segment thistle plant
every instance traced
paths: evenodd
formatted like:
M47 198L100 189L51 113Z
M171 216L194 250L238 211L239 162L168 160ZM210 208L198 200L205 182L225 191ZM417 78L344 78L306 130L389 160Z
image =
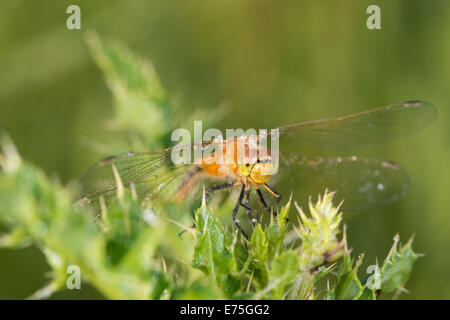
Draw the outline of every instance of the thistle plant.
M333 192L324 191L323 195L305 205L288 200L267 223L258 223L252 229L248 242L230 225L225 224L217 213L226 207L213 209L205 201L194 211L194 228L185 227L193 223L188 212L175 217L152 211L151 206L144 207L137 199L134 190L122 186L120 176L116 175L117 197L107 206L101 200L101 213L74 204L76 190L69 185L64 186L49 178L37 167L22 159L10 139L3 135L0 163L0 223L6 232L0 235L0 247L19 249L33 244L42 251L52 271L47 286L29 295L33 299L50 298L57 290L66 290L73 282L72 271L74 266L79 270L82 283L89 283L108 299L372 299L399 295L403 291L415 261L420 256L412 250L412 238L402 247L398 236L381 266L375 263L369 278L358 275L358 270L363 262L363 255L353 258L347 242L339 204L333 202ZM113 93L115 109L114 127L124 138L111 144L109 152L113 153L126 147L124 143L131 135L133 147L165 146L169 129L187 118L163 90L151 64L137 57L120 43L103 40L92 32L88 37L88 42L95 61L99 64ZM147 121L149 115L157 114L157 130L150 130ZM195 116L210 117L206 112L196 112ZM182 228L188 231L179 237Z

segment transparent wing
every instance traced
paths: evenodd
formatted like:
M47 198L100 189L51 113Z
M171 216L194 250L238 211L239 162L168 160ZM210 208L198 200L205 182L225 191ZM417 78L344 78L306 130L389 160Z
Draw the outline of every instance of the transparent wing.
M167 156L166 150L152 152L135 154L130 152L125 154L106 158L100 161L91 167L84 173L80 179L85 194L88 194L115 189L117 184L112 167L114 165L117 169L123 184L128 187L130 183L136 183L143 180L148 180L157 181L157 174L158 170L169 164L167 159L171 159Z
M432 104L422 101L411 101L393 105L343 117L302 123L279 127L279 147L281 152L294 151L309 155L332 156L348 156L353 155L355 151L366 145L380 144L415 131L429 124L436 118L437 110Z
M80 179L83 194L78 203L83 204L88 203L99 209L99 199L103 198L107 203L117 195L117 181L113 170L113 166L116 168L124 187L128 188L132 185L139 200L149 200L154 204L163 200L173 199L178 187L182 181L184 176L192 166L191 164L175 164L172 160L172 152L178 152L181 156L184 150L189 150L193 152L196 146L204 148L211 144L211 141L204 141L196 145L192 144L184 145L166 149L139 153L128 153L103 159L91 167L84 173Z
M289 154L280 159L280 168L278 173L267 183L287 198L293 192L293 197L300 205L306 205L310 196L316 199L319 194L323 194L326 189L337 192L335 197L336 201L344 201L343 207L348 210L355 209L362 209L374 207L395 201L406 195L409 179L405 171L398 165L390 161L359 159L355 157L340 158L307 157L294 154Z

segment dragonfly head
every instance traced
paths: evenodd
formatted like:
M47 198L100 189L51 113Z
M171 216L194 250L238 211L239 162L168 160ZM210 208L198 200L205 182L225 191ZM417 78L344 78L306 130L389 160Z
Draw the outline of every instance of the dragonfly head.
M274 168L270 157L262 159L258 159L252 163L248 162L248 163L239 164L238 167L239 172L242 176L250 178L251 181L257 184L261 184L266 182L270 179L274 172Z

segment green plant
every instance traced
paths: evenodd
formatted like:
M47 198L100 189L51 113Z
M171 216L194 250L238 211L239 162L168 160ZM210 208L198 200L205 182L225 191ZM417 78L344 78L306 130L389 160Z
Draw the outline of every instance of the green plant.
M99 216L89 209L72 204L75 191L48 179L41 170L21 159L11 141L5 136L2 143L0 186L0 222L9 231L0 237L0 247L19 248L33 244L42 250L52 270L51 279L47 286L33 294L30 298L47 298L56 291L64 289L68 280L68 267L74 265L80 268L82 280L90 283L106 297L112 299L220 299L224 298L245 299L374 299L381 293L400 292L408 279L413 263L419 257L412 249L412 239L398 249L399 237L395 238L394 244L382 266L373 268L377 276L362 280L357 273L363 258L352 259L342 227L342 214L333 203L333 193L327 192L314 203L310 202L306 213L295 202L296 214L292 209L289 200L269 223L256 225L246 248L238 232L226 227L203 201L195 213L195 228L184 228L190 232L181 238L179 225L188 225L190 217L186 212L178 214L176 223L167 216L155 214L150 208L142 208L130 190L121 188L120 176L117 178L118 196ZM93 56L105 74L107 82L114 95L115 116L114 123L122 138L111 144L111 152L130 149L127 138L131 136L131 146L140 149L167 146L170 129L190 120L165 93L151 65L134 56L129 50L114 42L105 41L92 32L87 37ZM212 118L208 113L200 111L191 117Z

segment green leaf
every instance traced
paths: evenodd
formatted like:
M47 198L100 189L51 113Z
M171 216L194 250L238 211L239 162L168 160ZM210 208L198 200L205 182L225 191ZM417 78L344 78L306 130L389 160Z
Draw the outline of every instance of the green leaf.
M348 300L357 299L363 294L364 288L359 279L357 275L357 272L362 262L364 255L361 255L357 261L354 267L352 267L351 259L349 254L345 254L343 264L339 274L337 283L332 293L335 299L340 300Z
M167 134L170 129L170 120L171 108L169 102L152 65L137 57L123 45L115 41L110 41L102 39L95 32L89 32L86 37L92 55L97 63L104 73L108 85L114 95L115 109L116 114L115 119L120 126L125 129L142 134L146 141L153 139L159 139Z
M271 299L282 299L285 295L285 287L292 282L294 278L298 271L298 260L296 252L292 250L284 252L279 256L272 261L269 274L269 278L268 287L273 287Z
M390 251L381 268L381 288L382 292L387 293L393 292L404 287L410 275L414 262L420 257L412 249L413 237L403 246L398 250L399 237L397 234L394 239L394 243Z
M266 235L262 229L261 225L257 225L254 230L252 236L250 240L249 255L249 269L252 272L254 281L256 286L260 288L264 288L267 284L268 280L268 259L269 245L267 240Z
M266 235L262 229L261 225L259 223L255 228L252 235L250 242L251 249L250 250L252 255L254 259L257 259L263 262L267 261L268 257L268 242L266 238Z
M186 287L179 286L174 289L171 296L171 299L178 300L208 300L221 299L225 298L221 294L219 290L214 286L206 285L198 281L193 282L193 283Z
M151 274L151 281L153 289L151 298L155 300L160 299L162 294L163 294L164 290L170 286L170 283L168 278L165 273L162 272L157 270L153 270L150 274Z
M376 300L377 295L376 294L375 290L371 289L367 287L365 287L363 293L361 295L358 299L359 300Z
M233 270L235 261L232 255L232 239L229 233L226 232L220 222L214 217L210 213L204 204L196 213L196 226L198 231L193 260L192 264L194 268L202 270L209 277L210 282L222 290L226 296L230 296L238 290L240 286L240 281L234 274Z
M291 203L290 199L288 202L281 210L277 215L275 219L271 222L267 228L266 232L268 243L268 253L271 260L276 255L279 250L282 250L283 246L283 242L285 238L285 234L287 219L289 214Z
M31 243L32 243L31 239L27 236L27 232L25 228L19 226L14 228L8 233L0 235L0 248L6 247L9 248L22 248L27 246Z

